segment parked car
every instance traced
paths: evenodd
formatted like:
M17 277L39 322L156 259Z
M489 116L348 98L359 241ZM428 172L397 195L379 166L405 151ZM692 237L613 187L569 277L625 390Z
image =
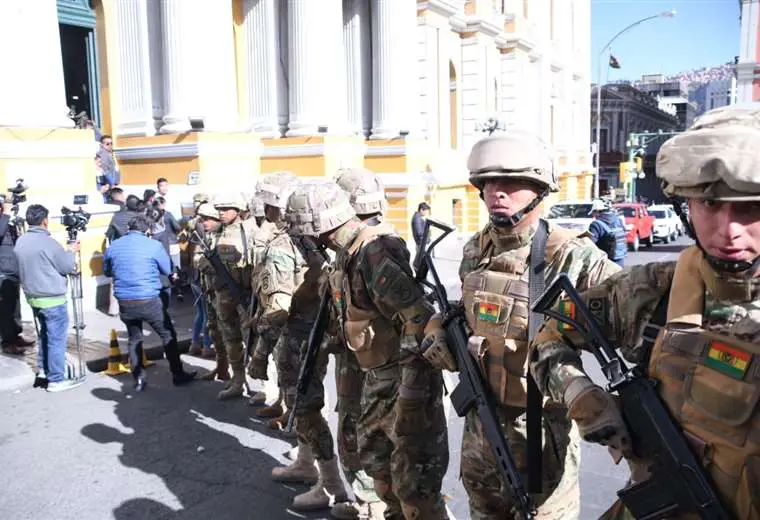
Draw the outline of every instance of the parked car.
M557 203L551 207L546 218L555 224L566 228L581 231L586 231L593 220L591 213L592 201L588 200L566 200Z
M655 240L664 242L666 244L681 236L683 232L681 219L677 215L671 205L663 204L650 206L648 209L649 214L655 217L654 230L654 236Z
M623 203L613 205L624 218L625 222L627 243L630 249L635 252L638 251L641 243L649 247L653 246L654 234L654 224L655 218L648 213L646 205L638 203Z

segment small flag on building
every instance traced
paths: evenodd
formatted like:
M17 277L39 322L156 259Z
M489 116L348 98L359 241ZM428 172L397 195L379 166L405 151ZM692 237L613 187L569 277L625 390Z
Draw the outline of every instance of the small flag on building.
M619 69L621 68L620 64L618 60L615 56L611 55L610 54L609 61L609 67L613 68L614 69Z

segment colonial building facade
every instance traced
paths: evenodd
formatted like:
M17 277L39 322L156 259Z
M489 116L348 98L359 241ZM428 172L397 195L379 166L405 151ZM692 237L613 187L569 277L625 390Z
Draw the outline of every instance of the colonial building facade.
M589 141L590 0L6 0L0 3L0 39L6 38L2 60L4 75L17 81L3 82L0 115L0 182L10 183L21 173L38 190L91 190L94 178L92 132L75 129L68 115L85 110L105 133L112 134L124 186L137 192L165 176L172 185L172 196L187 199L198 189L251 191L259 174L286 169L303 176L332 176L339 167L365 166L381 174L388 190L391 221L407 236L410 218L419 201L430 201L435 215L456 225L462 235L475 231L487 218L476 191L468 186L465 162L471 145L483 135L478 124L491 117L506 126L527 129L553 145L563 197L588 197L593 186ZM23 44L34 33L34 45Z
M737 79L736 92L737 102L747 102L760 101L760 47L758 47L758 35L760 31L760 0L739 0L740 6L741 29L740 38L739 58L736 67Z

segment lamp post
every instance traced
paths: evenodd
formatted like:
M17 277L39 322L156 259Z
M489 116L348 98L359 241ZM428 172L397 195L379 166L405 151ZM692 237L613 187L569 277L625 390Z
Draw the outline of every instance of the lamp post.
M594 198L599 198L599 192L600 156L601 150L600 136L601 130L601 97L602 87L601 83L602 71L602 57L616 39L633 28L644 22L659 18L673 18L676 14L676 10L671 10L643 18L629 25L613 36L599 52L597 77L596 116L597 116L595 132L596 151L594 181Z

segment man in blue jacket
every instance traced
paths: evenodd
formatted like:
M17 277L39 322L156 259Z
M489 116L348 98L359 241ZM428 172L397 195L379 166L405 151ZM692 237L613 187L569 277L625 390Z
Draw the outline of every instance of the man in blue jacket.
M151 224L145 216L136 216L128 223L128 234L113 242L104 255L103 264L103 271L106 276L114 278L114 293L119 304L120 317L127 327L129 354L137 391L142 391L146 386L142 357L142 325L145 320L161 338L166 356L169 363L175 386L190 382L196 375L195 371L189 373L184 371L179 354L174 326L166 308L159 297L162 287L160 274L168 277L172 275L170 259L162 244L146 236Z
M595 220L589 225L590 238L596 244L598 248L605 252L610 260L623 267L625 258L627 254L626 232L623 221L617 213L613 210L611 202L603 199L597 199L592 202L592 214Z

